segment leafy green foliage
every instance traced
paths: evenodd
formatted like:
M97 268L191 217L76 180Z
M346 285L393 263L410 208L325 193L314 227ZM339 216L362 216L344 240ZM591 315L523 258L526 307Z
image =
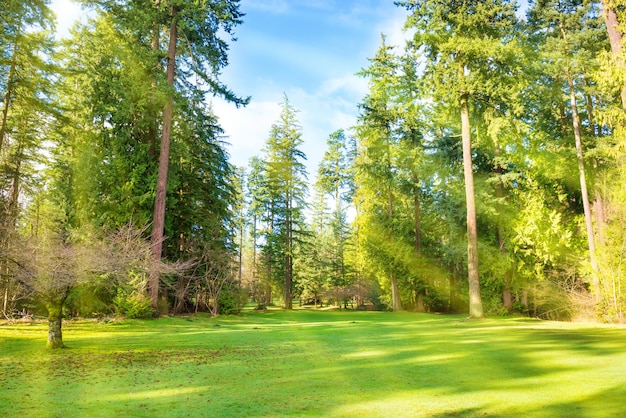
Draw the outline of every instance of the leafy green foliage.
M151 302L144 294L133 292L129 293L119 288L116 295L113 300L113 303L115 307L116 314L124 317L128 319L143 319L152 318L154 313Z

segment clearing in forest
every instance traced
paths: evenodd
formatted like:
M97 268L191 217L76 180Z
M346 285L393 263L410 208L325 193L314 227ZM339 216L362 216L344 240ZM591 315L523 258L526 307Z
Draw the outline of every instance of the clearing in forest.
M38 417L101 417L276 416L385 417L503 416L580 417L624 416L626 407L626 331L624 327L552 322L521 318L466 320L462 317L407 313L308 311L289 311L250 312L243 316L210 318L204 316L100 323L86 321L66 323L63 338L69 349L45 350L46 324L0 325L0 410L3 416Z

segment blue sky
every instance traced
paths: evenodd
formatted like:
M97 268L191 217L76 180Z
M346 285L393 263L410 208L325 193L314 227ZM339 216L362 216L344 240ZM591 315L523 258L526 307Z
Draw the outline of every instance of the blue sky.
M367 81L354 75L369 64L367 59L373 56L380 44L380 33L386 33L390 44L404 44L402 28L407 12L393 4L393 0L241 0L241 9L246 15L243 24L236 28L237 41L230 46L229 65L222 71L221 79L240 96L252 96L252 101L246 108L240 109L219 99L212 99L213 109L219 117L230 145L228 149L234 164L246 166L250 157L260 154L272 124L278 119L283 95L287 94L292 105L297 109L304 142L303 150L307 156L310 178L313 179L330 133L341 128L347 130L356 123L357 105L367 91ZM52 6L58 17L58 30L62 35L84 12L70 0L52 0Z
M374 55L381 41L380 34L385 33L391 43L403 44L402 29L406 15L405 11L393 5L393 0L243 0L240 7L246 14L243 24L237 30L238 41L231 45L230 64L223 72L222 79L238 94L253 97L247 109L237 109L218 100L213 100L214 110L219 116L231 144L230 151L236 165L245 165L249 157L260 153L272 125L278 118L283 95L287 95L293 106L297 109L304 142L303 149L308 158L309 175L312 180L325 148L326 138L340 127L347 130L356 123L357 105L367 91L367 82L355 74L368 65L367 59Z

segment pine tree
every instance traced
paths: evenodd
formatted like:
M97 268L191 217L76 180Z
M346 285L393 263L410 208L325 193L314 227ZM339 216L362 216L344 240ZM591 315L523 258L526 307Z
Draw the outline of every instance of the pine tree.
M463 149L463 159L466 199L469 297L470 301L470 317L479 318L483 316L478 264L478 241L472 157L472 130L470 113L472 106L480 102L505 101L509 92L505 81L510 61L515 50L509 46L515 43L512 34L516 24L515 4L507 0L471 1L435 1L426 0L395 2L411 12L405 25L416 30L413 45L422 57L425 68L424 79L430 80L434 100L458 110Z
M378 231L367 235L375 240L387 240L386 245L390 247L396 238L394 208L397 190L395 175L397 168L397 136L393 134L397 120L397 110L395 106L393 90L397 88L398 74L398 59L393 53L394 47L387 45L383 35L382 43L368 68L358 74L369 78L370 91L360 106L362 110L356 133L361 151L361 155L357 160L358 173L357 180L360 186L357 193L358 206L361 211L370 215L366 218L361 216L365 233ZM402 309L397 273L394 268L394 264L389 257L393 256L390 251L387 262L383 262L381 266L391 286L391 306L394 311Z
M176 96L185 90L194 90L203 94L207 92L220 95L239 106L247 104L248 100L238 97L219 81L217 77L221 69L228 64L227 57L228 44L221 38L222 34L232 35L234 28L242 22L238 0L202 1L197 2L157 0L148 5L131 3L123 8L114 0L81 0L85 4L97 7L111 16L118 27L132 34L135 41L146 53L151 52L153 62L149 63L148 68L159 68L163 52L161 42L161 32L166 26L168 35L165 55L167 59L165 72L160 71L153 75L152 83L156 85L164 78L166 83L161 86L166 97L161 120L161 133L151 241L155 260L160 260L163 255L166 199ZM150 295L155 311L158 303L159 277L151 276L150 281ZM192 88L186 80L192 72L206 85L205 89ZM156 121L152 121L152 127L156 126Z
M268 187L278 198L277 204L272 211L278 216L272 220L273 228L278 228L274 234L275 238L278 231L282 243L284 262L284 303L286 309L292 309L293 287L293 260L297 237L301 225L307 192L307 175L304 163L306 156L299 148L303 144L301 129L296 118L297 111L292 106L285 94L280 117L272 126L265 148L265 155Z
M530 24L538 32L545 34L544 52L543 57L546 71L555 78L563 81L563 88L567 93L576 152L583 209L587 233L587 238L592 275L593 290L597 302L599 302L600 292L599 269L596 254L596 247L583 150L583 131L577 96L578 91L577 84L583 84L584 73L592 63L594 51L586 48L586 38L591 35L595 39L601 39L604 34L597 25L599 9L590 1L551 1L545 0L537 3L529 12Z

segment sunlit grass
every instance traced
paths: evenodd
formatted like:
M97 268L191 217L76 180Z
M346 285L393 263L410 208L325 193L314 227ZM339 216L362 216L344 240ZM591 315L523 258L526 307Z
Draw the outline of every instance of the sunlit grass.
M119 323L71 322L64 326L64 339L69 349L51 351L45 349L46 328L44 324L0 326L0 410L3 416L37 417L196 416L224 417L259 416L403 417L488 416L586 417L623 416L626 410L626 328L550 322L511 318L468 321L461 317L404 313L288 311L272 311L236 317L165 318L155 321L127 321Z

